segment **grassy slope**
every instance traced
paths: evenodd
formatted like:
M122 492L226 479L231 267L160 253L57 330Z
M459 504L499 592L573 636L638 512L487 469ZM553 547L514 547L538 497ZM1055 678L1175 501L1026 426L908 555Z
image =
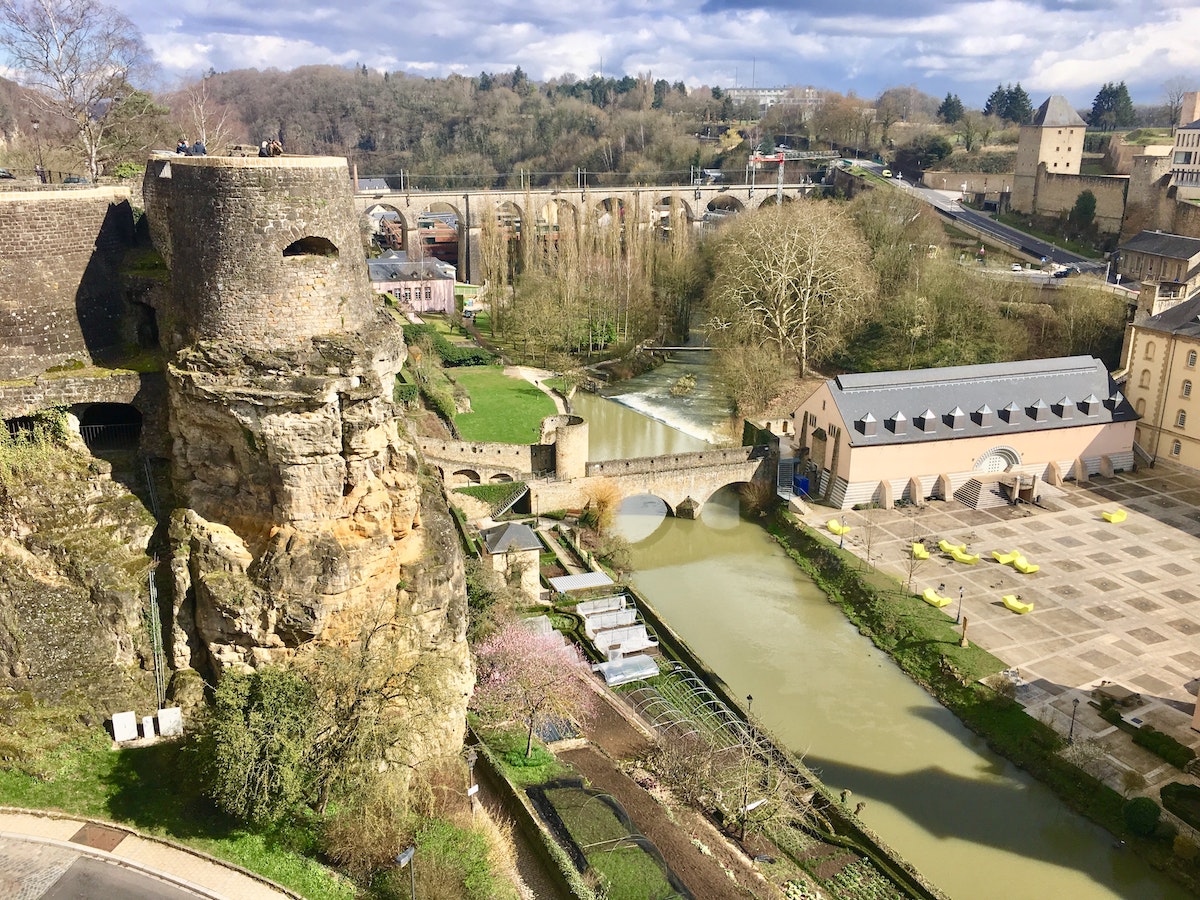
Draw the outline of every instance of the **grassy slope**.
M456 416L455 423L463 439L473 441L489 441L518 444L526 444L538 440L541 418L555 414L556 409L552 400L535 386L522 379L507 377L499 367L465 367L448 370L448 374L470 394L473 412Z
M196 766L180 744L166 743L150 747L113 751L107 734L96 730L80 741L64 745L41 761L41 778L10 768L0 768L0 804L31 808L54 809L77 815L105 819L128 825L148 834L169 838L274 880L314 900L347 900L355 895L350 884L302 853L311 849L313 835L301 826L272 833L252 833L215 809L200 793L189 774Z

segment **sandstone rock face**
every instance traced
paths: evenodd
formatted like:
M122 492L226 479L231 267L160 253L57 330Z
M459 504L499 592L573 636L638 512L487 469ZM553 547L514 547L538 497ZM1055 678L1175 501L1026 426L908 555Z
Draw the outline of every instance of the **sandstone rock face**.
M148 710L154 707L154 685L145 617L147 606L147 579L153 562L147 550L156 524L139 499L110 477L108 462L90 459L81 449L60 451L37 472L25 474L18 482L0 483L0 680L15 691L27 691L45 703L74 702L98 717L135 706Z
M144 190L152 239L171 270L171 296L162 344L173 356L167 372L172 465L178 501L170 526L174 607L167 651L178 670L194 669L217 679L222 671L281 662L331 644L355 652L382 621L396 672L420 672L428 681L405 726L420 737L405 748L415 762L460 748L473 676L467 642L465 584L460 550L439 490L422 490L416 454L393 400L394 382L406 355L401 329L370 292L345 159L319 158L242 159L200 157L151 163Z

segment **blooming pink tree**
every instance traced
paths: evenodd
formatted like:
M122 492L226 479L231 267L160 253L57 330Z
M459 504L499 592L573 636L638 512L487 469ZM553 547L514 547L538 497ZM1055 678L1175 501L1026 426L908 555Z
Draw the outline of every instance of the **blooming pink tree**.
M590 669L577 648L563 641L559 633L535 634L519 622L513 621L505 625L476 647L477 685L470 706L480 715L493 721L518 720L527 730L526 758L532 755L533 739L538 723L548 717L582 721L590 717L598 698L587 682Z

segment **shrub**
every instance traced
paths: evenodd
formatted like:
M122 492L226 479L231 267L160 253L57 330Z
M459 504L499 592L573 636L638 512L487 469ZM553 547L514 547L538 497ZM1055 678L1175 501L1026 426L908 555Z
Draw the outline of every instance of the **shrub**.
M1144 725L1133 734L1134 743L1145 748L1178 768L1182 770L1196 757L1195 751L1166 734L1157 731L1148 725Z
M397 378L394 388L393 395L393 401L399 404L410 405L415 402L419 394L419 390L417 385L406 383Z
M1195 828L1200 828L1200 786L1196 785L1177 782L1172 782L1163 786L1160 790L1163 806L1186 823Z
M1188 836L1181 834L1174 837L1173 848L1175 855L1186 861L1195 861L1200 854L1200 847Z
M1126 802L1122 810L1124 822L1131 832L1141 837L1148 837L1155 833L1161 813L1161 808L1149 797L1137 797Z
M446 367L489 365L495 361L495 356L484 349L471 345L452 345L439 331L427 324L408 324L403 326L405 340L410 345L419 343L423 337L431 342L433 348Z

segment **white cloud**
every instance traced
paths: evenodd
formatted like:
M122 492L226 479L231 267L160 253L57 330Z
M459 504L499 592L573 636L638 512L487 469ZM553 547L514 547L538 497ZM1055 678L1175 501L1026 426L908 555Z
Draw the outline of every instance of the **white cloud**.
M1193 0L914 0L876 8L860 2L850 9L815 0L750 3L715 0L458 0L450 9L443 0L366 1L347 11L326 3L298 7L275 0L177 0L167 14L147 0L116 0L116 5L146 33L148 44L168 74L191 76L208 68L286 68L313 63L400 67L427 76L507 70L519 65L536 80L571 72L583 78L598 71L603 57L605 75L645 73L692 84L810 84L872 97L891 85L912 84L936 96L954 90L969 104L980 104L996 83L1022 82L1038 102L1050 93L1064 93L1077 105L1088 101L1103 82L1126 80L1136 103L1158 102L1162 82L1179 73L1200 77L1194 49L1200 44L1200 11Z

